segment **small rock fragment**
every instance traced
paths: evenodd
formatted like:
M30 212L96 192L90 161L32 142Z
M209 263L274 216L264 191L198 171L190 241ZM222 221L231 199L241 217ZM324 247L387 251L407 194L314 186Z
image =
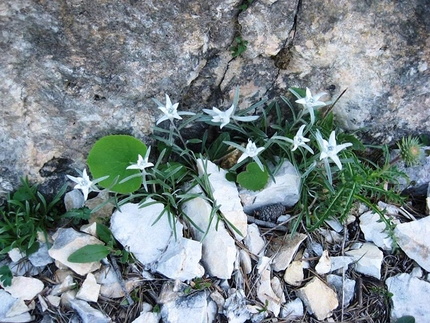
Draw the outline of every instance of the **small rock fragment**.
M343 300L343 305L345 309L348 306L354 295L355 289L355 281L351 279L345 278L344 284L342 281L343 280L341 276L331 274L327 276L327 282L330 286L334 288L337 293L339 299L341 304L342 304L342 298Z
M152 307L151 305L147 303L143 303L142 306L142 310L139 316L134 320L130 323L159 323L161 317L160 313L152 312L151 313Z
M250 319L252 313L250 311L247 305L247 301L243 290L230 289L228 298L225 300L222 313L227 317L229 323L243 323Z
M49 255L78 274L83 276L90 272L97 270L100 266L100 262L78 263L73 263L68 261L68 257L74 252L83 247L89 245L103 244L103 242L90 235L75 231L72 227L66 229L60 228L53 237L54 239L54 244L49 250Z
M65 194L64 199L64 204L67 212L73 209L78 209L82 207L84 205L85 201L83 194L78 190L73 189Z
M31 322L35 319L28 313L30 309L27 307L22 299L18 299L12 296L7 292L1 289L0 290L0 322Z
M81 318L83 323L112 323L111 319L105 314L99 310L92 307L86 302L75 298L73 293L67 292L61 295L62 304L75 310Z
M43 267L53 262L54 261L52 257L50 256L48 251L48 247L46 243L40 243L39 249L34 253L31 254L28 258L32 265L36 267Z
M239 253L239 258L241 267L244 273L247 274L251 273L252 269L252 263L251 259L249 255L245 250L241 249Z
M265 242L263 238L261 236L260 231L257 225L253 223L248 225L247 231L247 235L244 239L244 244L246 245L250 252L257 256L259 256L263 254L265 249Z
M380 273L383 257L383 252L377 247L372 243L363 243L360 249L354 250L349 251L344 254L354 257L355 265L355 270L360 273L380 279L381 275Z
M25 300L31 300L39 294L43 290L44 286L43 282L36 278L19 276L20 277L13 277L11 286L3 286L4 290L11 294L14 298Z
M300 245L307 237L305 234L299 233L295 233L294 235L288 234L283 237L284 238L273 239L271 244L269 245L270 249L268 251L270 256L274 255L273 263L272 267L274 271L278 271L285 270L292 260Z
M336 257L332 257L330 258L331 262L331 272L333 272L339 269L347 269L349 264L351 264L354 260L354 258L349 256L338 256Z
M290 285L295 286L299 286L301 285L304 278L304 274L302 261L298 260L296 260L291 263L287 268L283 277L285 282Z
M328 254L328 250L324 250L322 255L319 260L317 265L316 265L315 269L318 274L323 275L329 273L331 269L331 260Z
M277 317L280 311L280 306L282 302L281 298L275 293L272 287L271 283L270 274L271 276L270 263L271 259L268 257L261 257L259 263L257 267L260 277L259 281L257 285L257 296L262 303L265 304L267 303L267 309L271 312Z
M380 220L380 215L372 211L368 211L360 216L360 227L365 236L366 241L372 242L379 247L384 250L392 250L393 245L393 241L391 237L389 237L386 231L386 225Z
M101 295L108 298L117 298L124 297L124 292L114 271L111 267L107 266L103 266L100 270L95 272L94 275L96 279L97 283L101 285L100 292ZM139 285L139 280L137 277L133 277L125 281L126 290L129 292L134 288Z
M293 320L302 317L304 314L304 310L303 303L300 298L296 298L296 299L287 303L282 306L280 316L282 318Z
M394 231L395 236L398 244L408 257L414 260L427 271L430 271L430 257L428 256L430 253L430 215L419 220L400 224L397 225Z
M391 312L392 321L394 322L403 316L409 315L414 317L416 323L427 323L430 316L430 308L428 304L428 295L430 295L430 283L405 273L403 273L387 279L385 283L390 293L392 293L391 301L393 306Z
M339 304L338 303L336 292L334 291L315 276L311 281L297 291L297 295L303 302L306 306L309 313L315 315L318 320L323 320L331 316L333 310L336 309Z
M64 278L64 280L59 284L54 286L52 290L51 291L50 295L54 296L61 295L61 294L70 290L75 287L76 283L74 281L72 276L69 275Z
M101 285L97 284L95 276L91 273L89 273L83 283L76 295L76 298L86 301L93 302L97 302L100 291Z

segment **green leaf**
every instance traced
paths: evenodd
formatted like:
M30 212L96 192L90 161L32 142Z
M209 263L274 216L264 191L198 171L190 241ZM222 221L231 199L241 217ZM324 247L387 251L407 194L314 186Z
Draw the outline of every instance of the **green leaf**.
M1 280L4 287L11 286L12 279L13 277L12 273L10 269L7 265L3 265L5 266L0 267L0 280Z
M99 239L107 244L113 240L111 231L110 230L108 227L102 224L98 223L96 223L96 233Z
M257 163L253 162L247 165L246 171L240 173L237 177L237 182L244 188L251 190L256 191L260 190L264 188L268 181L269 176L267 170L261 171Z
M412 316L404 316L400 318L395 322L398 323L415 323L415 318Z
M111 135L102 138L95 143L90 152L87 161L90 170L94 179L100 178L106 176L110 176L98 184L105 188L109 187L117 180L116 184L111 187L109 190L120 193L129 193L139 189L142 183L142 178L139 176L134 177L120 184L121 180L141 172L137 169L129 170L125 169L129 166L137 162L139 153L143 158L147 150L146 144L131 136L125 135Z
M102 245L88 245L79 249L74 252L68 257L68 261L74 263L84 263L95 262L99 261L104 258L109 254L110 250L106 246Z

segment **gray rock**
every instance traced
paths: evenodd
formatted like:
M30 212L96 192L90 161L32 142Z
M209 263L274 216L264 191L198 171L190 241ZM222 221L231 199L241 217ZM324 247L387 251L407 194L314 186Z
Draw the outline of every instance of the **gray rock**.
M12 278L12 284L9 286L3 286L4 290L6 291L14 297L18 299L25 300L31 300L36 297L40 293L41 293L44 288L43 282L36 278L19 276Z
M71 292L67 292L62 295L62 304L75 310L79 315L83 323L111 323L112 321L106 314L92 307L86 302L82 300L76 299Z
M263 206L275 204L281 204L290 207L296 204L300 196L300 186L301 180L300 175L292 164L286 159L274 177L275 181L269 178L269 182L264 189L256 192L242 189L240 192L240 196L243 206L244 211L248 214Z
M381 268L383 257L383 252L377 247L372 243L364 243L359 249L347 251L344 255L354 257L354 261L356 262L354 267L357 272L380 279L381 277Z
M46 243L40 243L39 249L34 253L29 256L28 259L34 267L43 267L53 262L54 261L52 257L50 256L48 251L48 247Z
M393 294L391 300L393 306L391 311L391 315L393 322L403 316L409 315L414 317L416 323L427 323L430 316L430 309L428 305L428 296L430 293L430 283L405 273L401 273L393 277L389 277L385 282L389 292Z
M257 256L263 255L265 251L265 241L261 235L258 226L253 223L248 225L247 235L244 240L244 244L246 245L250 252Z
M414 260L422 267L426 270L430 272L430 260L428 256L430 252L430 217L428 216L419 220L400 224L397 225L394 232L397 242L401 249L405 252L407 256Z
M343 283L342 279L343 280L341 276L330 274L331 275L327 275L327 283L332 287L333 287L337 294L340 302L343 306L344 308L348 307L348 306L354 295L355 291L355 280L349 279L347 277Z
M12 296L7 292L1 289L0 290L0 322L30 322L34 320L34 318L28 312L30 309L27 307L22 299L18 299Z
M251 318L252 314L249 309L247 305L247 300L244 291L240 290L233 289L229 291L229 295L225 302L223 306L222 312L227 318L229 322L236 323L243 323Z
M275 291L272 285L271 277L271 268L270 264L271 260L269 257L261 257L257 267L259 275L259 279L257 285L257 297L263 304L267 304L267 310L273 313L276 318L280 311L280 306L282 302L285 298L281 297L285 295L278 296Z
M276 239L272 239L271 243L269 246L268 253L270 256L274 256L273 261L272 267L274 271L280 271L286 269L293 259L293 258L301 244L307 237L305 234L299 233L295 233L294 235L288 234L281 238Z
M188 295L184 292L188 286L184 284L180 284L175 285L172 281L169 281L164 284L158 300L158 304L162 304L161 311L161 318L164 323L184 323L195 322L210 323L209 317L213 316L209 313L213 310L209 303L213 301L208 300L208 294L206 290L194 292Z
M389 237L386 231L386 225L380 220L380 215L372 211L368 211L360 216L360 228L363 233L365 237L366 241L373 242L377 246L384 250L392 250L393 245L393 241L391 237Z
M296 299L287 303L282 306L281 311L280 317L282 318L291 319L296 319L302 317L304 314L303 302L299 299L301 298L296 298Z
M74 189L65 194L64 199L64 204L67 212L73 209L78 209L85 205L85 200L83 195L81 191Z

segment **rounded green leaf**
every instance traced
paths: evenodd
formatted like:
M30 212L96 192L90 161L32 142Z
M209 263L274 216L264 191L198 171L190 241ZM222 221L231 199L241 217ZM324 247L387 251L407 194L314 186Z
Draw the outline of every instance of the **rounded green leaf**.
M267 170L261 171L257 163L253 162L247 165L246 171L240 173L237 177L237 181L242 187L253 191L257 191L263 189L266 185L268 181L269 176Z
M131 136L125 135L111 135L102 138L95 143L88 156L87 162L92 175L93 179L109 176L108 178L100 182L99 185L104 188L109 187L111 191L122 193L129 193L139 189L142 183L142 177L138 176L141 170L136 169L126 170L127 167L137 162L139 153L143 157L145 156L147 149L146 145L139 140ZM133 175L137 175L129 179L123 183L120 183L122 180ZM110 187L115 180L116 184Z

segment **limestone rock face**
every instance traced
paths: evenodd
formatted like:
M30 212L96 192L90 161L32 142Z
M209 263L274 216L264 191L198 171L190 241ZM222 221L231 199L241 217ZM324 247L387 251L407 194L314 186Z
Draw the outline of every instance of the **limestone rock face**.
M390 142L407 133L428 133L430 128L429 68L430 50L428 33L430 10L426 0L392 1L364 1L343 0L341 7L336 1L317 6L310 0L276 0L254 1L244 12L238 9L241 0L139 1L64 1L4 0L0 6L0 18L2 61L0 68L0 104L2 113L0 136L1 188L10 188L18 184L18 177L27 175L40 181L42 176L49 180L57 173L65 173L77 166L82 168L87 153L96 140L105 135L116 133L132 134L145 141L160 113L151 98L162 100L167 92L175 102L180 102L180 109L197 111L204 107L230 107L236 85L241 89L240 109L264 97L273 99L285 94L290 86L309 87L316 92L327 91L326 101L348 89L334 110L339 120L350 130L366 126L368 137L380 142ZM249 46L242 56L233 58L230 50L239 29ZM64 181L64 176L55 179Z

